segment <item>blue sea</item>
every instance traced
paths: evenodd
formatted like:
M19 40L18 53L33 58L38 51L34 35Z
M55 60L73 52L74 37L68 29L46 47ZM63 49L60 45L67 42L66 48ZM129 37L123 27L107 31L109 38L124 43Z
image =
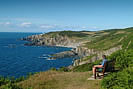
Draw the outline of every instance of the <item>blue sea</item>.
M68 66L72 64L72 62L73 58L68 58L52 60L48 60L48 56L51 54L52 54L69 50L72 48L58 47L40 46L24 46L24 43L28 42L26 41L19 40L24 37L26 37L31 35L40 34L38 33L16 33L10 32L12 33L4 32L0 32L0 75L7 77L7 76L10 77L15 76L13 77L17 78L21 76L26 76L27 74L36 72L45 71L51 68L52 67L59 68L63 66Z

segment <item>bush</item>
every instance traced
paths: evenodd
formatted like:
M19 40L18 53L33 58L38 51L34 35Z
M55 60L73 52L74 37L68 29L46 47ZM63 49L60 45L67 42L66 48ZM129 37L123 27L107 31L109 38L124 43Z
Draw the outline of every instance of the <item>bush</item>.
M123 69L128 67L131 66L132 66L133 62L133 50L127 50L129 51L121 50L119 51L118 51L112 54L109 58L115 60L116 61L115 64L116 67L119 67L119 69Z
M9 78L7 78L0 76L0 86L4 85L10 82L11 82Z
M58 71L63 72L69 72L70 71L69 68L65 67L62 67L58 69Z
M113 73L104 78L101 83L102 89L133 89L133 68L127 68L123 70L123 71L115 73Z
M133 89L133 50L131 49L129 50L121 50L116 52L112 54L109 58L114 60L116 61L115 66L118 67L119 67L119 71L116 73L117 72L113 73L112 73L103 79L101 83L102 89Z
M18 86L12 83L10 83L6 85L1 89L23 89Z
M49 70L56 71L57 71L57 69L53 67Z
M28 78L32 75L33 75L33 73L29 73L26 77L22 76L18 78L12 77L6 77L0 76L0 89L1 89L2 86L2 89L23 89L16 85L16 83L17 83L24 80Z

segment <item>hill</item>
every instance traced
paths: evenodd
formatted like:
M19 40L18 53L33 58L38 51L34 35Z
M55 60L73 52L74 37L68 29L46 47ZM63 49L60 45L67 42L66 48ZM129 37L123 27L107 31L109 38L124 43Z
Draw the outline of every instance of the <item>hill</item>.
M44 46L42 45L59 46L63 46L72 47L76 48L72 51L74 51L82 58L75 60L72 70L66 67L63 67L58 70L54 71L41 72L37 74L32 75L32 76L25 80L20 82L15 82L16 85L25 89L27 88L32 89L83 89L99 89L100 87L103 89L131 89L133 88L132 84L133 78L132 73L133 75L132 67L133 69L133 59L132 61L133 55L133 28L128 28L124 29L114 29L98 31L91 31L93 32L87 31L77 31L79 32L70 31L52 32L44 34L39 35L35 35L22 39L25 40L31 41L31 43L25 45L37 45ZM101 81L97 80L91 81L87 81L87 78L91 76L92 74L93 73L87 71L91 71L93 65L99 64L100 62L99 58L100 59L103 54L109 55L108 56L108 60L111 60L115 61L115 69L117 69L118 70L108 75ZM4 82L3 85L4 85L8 84ZM60 72L63 71L65 72Z

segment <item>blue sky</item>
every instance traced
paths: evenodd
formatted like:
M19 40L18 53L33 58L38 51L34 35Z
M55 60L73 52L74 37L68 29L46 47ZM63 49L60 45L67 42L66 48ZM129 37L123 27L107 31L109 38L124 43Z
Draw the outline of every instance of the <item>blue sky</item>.
M93 31L107 29L117 28L121 28L132 27L133 25L133 0L0 0L0 32L44 32L62 30L84 30Z

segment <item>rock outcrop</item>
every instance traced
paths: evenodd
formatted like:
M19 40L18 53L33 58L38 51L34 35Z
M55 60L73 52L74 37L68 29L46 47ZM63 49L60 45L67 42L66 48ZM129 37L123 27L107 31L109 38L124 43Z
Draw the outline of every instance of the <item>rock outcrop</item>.
M50 59L56 59L59 58L57 59L65 58L70 57L68 58L78 56L78 54L71 50L70 51L66 51L58 53L51 55Z
M57 46L70 47L75 48L80 45L80 42L76 42L76 40L74 39L72 39L66 36L56 35L56 37L46 36L45 37L42 33L41 35L36 35L30 36L26 38L23 38L23 40L31 41L31 43L27 43L24 45L31 45L44 46L42 45L49 46Z
M93 49L89 49L82 47L77 47L76 52L76 54L77 52L79 56L82 57L94 55L97 55L92 57L92 58L85 61L84 62L81 57L81 59L76 59L78 60L74 61L74 66L76 66L88 63L94 62L94 61L102 59L102 55L107 55L108 56L112 54L112 53L117 51L123 48L122 47L120 44L119 46L108 49L109 50L100 51Z

